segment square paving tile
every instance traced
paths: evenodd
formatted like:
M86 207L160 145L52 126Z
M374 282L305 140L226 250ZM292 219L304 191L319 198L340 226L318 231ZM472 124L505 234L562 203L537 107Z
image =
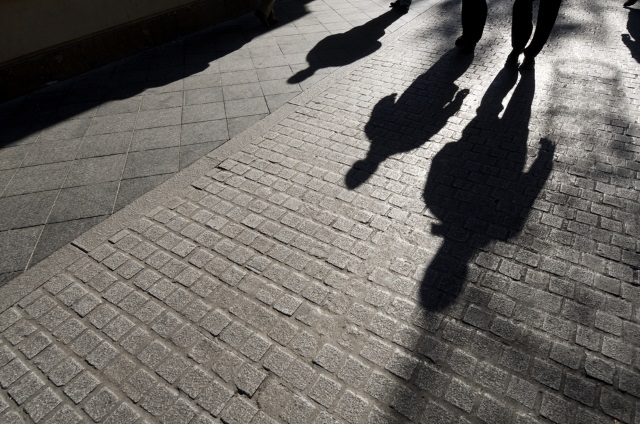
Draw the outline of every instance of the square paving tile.
M234 59L225 57L219 61L220 69L220 73L231 72L249 70L253 69L253 63L250 58Z
M227 120L215 120L211 121L201 122L190 124L182 125L181 146L223 140L228 140L229 136Z
M177 124L176 126L172 126L138 130L134 131L133 139L131 145L130 151L138 151L161 148L180 146L180 139L181 127Z
M265 95L266 96L277 94L294 93L301 92L302 90L298 84L294 84L290 83L285 79L276 79L278 80L262 81L261 84L262 88Z
M173 148L158 149L138 152L132 152L128 155L124 173L123 179L135 178L138 177L171 173L176 173L179 169L179 148L175 147Z
M258 79L256 71L252 69L253 70L237 71L238 72L223 73L221 74L222 82L222 86L234 85L247 83L258 82Z
M254 124L262 119L268 115L266 113L261 115L256 115L246 116L234 118L229 118L227 121L229 132L229 137L232 138L239 134Z
M122 154L127 152L132 138L132 132L123 132L121 133L117 133L91 136L87 136L83 141L77 156L77 159Z
M257 71L258 77L260 81L265 81L282 79L286 79L290 78L293 74L290 65L267 68L258 69Z
M128 131L132 130L134 126L136 115L135 113L128 113L126 114L105 116L92 118L91 123L87 131L87 136L93 135L114 133Z
M181 90L176 92L160 93L151 93L146 95L142 98L142 102L140 110L144 111L148 110L152 110L165 109L182 106L183 102L183 94Z
M209 88L202 88L198 89L188 90L184 92L184 104L186 105L203 104L208 103L221 102L224 100L223 91L222 87L211 87Z
M214 74L207 74L195 75L188 77L184 79L184 86L185 90L197 89L198 88L218 87L222 85L221 80L221 74L216 73Z
M225 105L227 118L232 118L244 116L249 116L269 113L264 97L258 97L254 98L244 99L225 101Z
M120 182L116 181L78 187L66 188L62 189L54 205L47 223L60 222L111 214Z
M290 93L286 93L270 95L265 97L266 102L269 109L271 113L293 98L300 94L297 92Z
M72 139L68 140L50 141L36 144L23 161L23 166L31 166L58 162L71 161L75 159L82 141L82 139Z
M13 146L8 147L4 147L0 148L0 170L12 169L19 168L27 155L34 146L30 144L25 145Z
M30 267L37 263L98 224L110 215L103 215L95 217L55 223L47 224L44 228L33 253L33 255L28 265Z
M166 174L144 177L122 180L116 201L114 212L118 210L132 202L150 190L158 186L171 177L174 174L170 173L171 174Z
M68 173L70 162L60 162L58 163L40 165L29 167L21 167L16 173L5 190L3 196L8 196L20 194L51 190L60 188Z
M158 81L154 82L153 86L145 90L145 93L161 93L176 92L180 92L184 90L185 84L183 80L176 81Z
M42 230L42 226L25 228L0 232L0 273L3 274L18 271L23 271L26 267L34 249Z
M126 160L126 154L118 154L120 155L103 156L78 160L73 162L70 166L69 174L64 184L65 188L112 181L117 181L121 178Z
M212 151L216 148L222 145L227 140L221 140L217 141L190 145L185 146L181 146L180 153L180 168L181 170L190 165L194 162Z
M289 63L283 54L277 56L259 57L253 59L255 69L275 67L288 65Z
M1 196L4 190L13 176L15 174L16 170L0 170L0 196Z
M221 101L216 103L209 103L194 105L184 106L182 121L184 124L221 119L225 119L225 104Z
M115 115L129 113L136 113L139 111L142 98L139 96L130 98L108 101L99 106L97 111L96 116L100 116Z
M86 133L92 122L92 119L76 119L61 122L45 129L41 132L38 141L43 141L80 138Z
M12 229L35 226L45 223L56 198L59 190L47 191L0 198L0 231L4 231Z
M267 57L282 56L282 52L277 44L274 44L269 46L253 47L249 49L252 59Z
M263 96L262 88L258 82L251 83L227 86L223 87L224 100L235 100L242 99L259 97Z
M175 108L157 110L141 111L138 115L135 125L135 129L153 128L165 126L180 125L181 121L182 109L180 106Z

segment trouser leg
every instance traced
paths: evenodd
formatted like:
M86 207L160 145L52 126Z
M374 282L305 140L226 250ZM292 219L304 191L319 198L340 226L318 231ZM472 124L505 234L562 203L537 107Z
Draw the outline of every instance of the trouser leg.
M466 41L470 43L475 44L481 39L487 16L487 5L485 0L462 0L462 11L461 15L462 21L463 36Z
M533 38L525 50L525 55L533 57L538 55L546 43L554 26L560 8L561 0L540 0L539 13Z
M512 20L512 49L517 52L522 52L531 36L533 30L532 17L532 6L533 0L515 0L513 5Z

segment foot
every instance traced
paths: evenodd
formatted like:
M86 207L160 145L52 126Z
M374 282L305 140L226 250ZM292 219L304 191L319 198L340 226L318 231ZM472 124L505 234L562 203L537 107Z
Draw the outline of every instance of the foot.
M533 70L535 67L535 59L533 56L529 56L525 55L524 59L519 69L522 70L527 70L525 71Z
M627 7L633 5L638 1L636 0L628 0L622 5L625 7Z
M255 13L256 16L263 25L264 26L268 29L270 25L269 24L268 18L262 11L258 10L256 10Z
M462 52L467 53L471 53L474 51L475 47L475 43L471 43L462 36L460 36L457 40L456 38L455 44Z
M510 54L508 56L505 63L506 66L516 66L518 63L519 56L521 52L516 50L512 50Z

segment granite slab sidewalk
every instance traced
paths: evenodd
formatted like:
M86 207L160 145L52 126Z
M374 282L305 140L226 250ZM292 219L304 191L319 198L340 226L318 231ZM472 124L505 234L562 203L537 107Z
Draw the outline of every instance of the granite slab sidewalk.
M276 8L281 23L266 30L251 14L144 52L0 105L0 284L10 280L148 191L268 115L336 69L352 62L382 46L378 39L394 32L434 3L420 0L408 15L384 13L389 10L387 1L301 0L282 0ZM348 38L349 43L340 43L340 36Z

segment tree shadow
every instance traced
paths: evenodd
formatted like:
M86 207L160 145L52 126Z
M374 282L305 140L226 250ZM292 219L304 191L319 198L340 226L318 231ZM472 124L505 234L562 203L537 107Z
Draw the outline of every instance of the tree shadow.
M383 44L378 40L385 35L385 29L404 15L396 10L390 10L362 25L353 28L346 32L328 36L317 43L309 52L307 56L308 67L291 76L287 82L291 84L301 83L313 75L320 69L330 67L341 67L352 63L377 51Z
M459 90L455 82L469 67L473 60L473 54L461 54L456 48L446 53L426 72L417 78L405 92L396 100L397 92L383 98L374 106L371 116L365 127L365 133L371 142L366 158L354 163L345 178L345 184L350 190L360 186L372 176L383 161L395 154L409 151L420 147L445 126L448 119L460 109L464 98L468 94L468 90Z
M622 41L627 47L631 53L632 57L638 62L640 62L640 10L636 9L628 9L628 15L627 28L628 34L622 34Z
M432 234L442 236L443 242L426 270L420 290L420 300L426 310L439 311L453 303L461 291L468 275L470 260L493 241L505 241L517 235L522 229L532 208L552 170L555 147L548 139L540 139L540 151L530 167L526 172L528 128L535 88L534 72L524 73L519 82L517 70L505 67L496 77L483 97L476 116L466 127L460 140L444 146L433 158L424 193L426 207L442 222L431 227ZM501 118L502 102L515 85L515 90Z

